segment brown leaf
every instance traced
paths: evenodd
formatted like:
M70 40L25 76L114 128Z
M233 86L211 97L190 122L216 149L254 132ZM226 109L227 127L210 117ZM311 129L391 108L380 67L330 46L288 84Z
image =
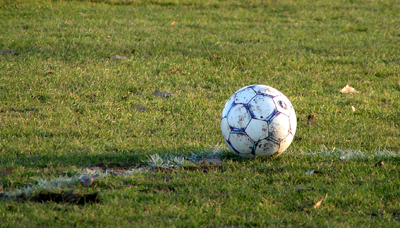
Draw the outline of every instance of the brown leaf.
M80 13L78 14L84 17L87 15L83 13Z
M6 175L11 174L14 172L10 169L0 169L0 174Z
M324 199L324 198L320 200L316 202L316 204L312 207L314 208L318 208L321 204Z
M342 88L339 92L342 93L352 94L353 93L358 93L360 92L354 89L355 88L348 86L350 85L346 85L346 86Z
M384 165L384 162L382 161L377 162L374 166L374 168L379 167Z
M314 206L313 207L313 208L317 208L321 205L322 201L326 199L327 198L327 194L326 193L325 197L316 202Z
M319 124L316 122L317 118L316 114L310 114L309 116L308 114L307 120L307 124L312 126L316 126Z
M170 74L177 73L181 73L182 71L182 70L178 68L179 69L174 70L170 69L166 71L165 72L165 73Z
M311 114L308 116L308 120L316 120L317 118L316 114Z
M119 60L127 60L127 58L123 56L115 55L111 56L108 58Z
M172 23L171 21L171 25L174 25L178 22L173 21Z

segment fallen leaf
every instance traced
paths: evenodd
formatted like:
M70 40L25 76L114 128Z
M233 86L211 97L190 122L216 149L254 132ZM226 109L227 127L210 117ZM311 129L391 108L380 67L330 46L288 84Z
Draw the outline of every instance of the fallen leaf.
M153 94L154 96L159 97L170 97L175 95L176 94L166 92L162 92L158 90L156 90Z
M307 124L312 126L316 126L319 124L316 122L317 118L316 114L310 114L309 116L308 114L307 123Z
M316 114L311 114L308 116L308 120L316 120L317 119Z
M110 36L106 36L107 39L110 39L112 37Z
M358 93L360 92L354 89L355 88L348 86L350 85L346 85L346 86L342 88L339 92L344 93L352 94L353 93Z
M327 198L327 194L326 193L325 197L316 202L314 206L313 207L313 208L317 208L321 205L322 201L326 199Z
M182 72L182 70L178 68L179 69L174 70L170 69L166 71L165 72L165 73L170 74L176 73L180 72L178 73Z
M200 163L207 163L217 165L217 164L221 164L222 162L222 160L218 158L204 158L202 159L201 159L197 162Z
M14 172L10 169L0 169L0 174L6 175L11 174Z
M80 13L78 14L84 17L87 15L83 13Z
M127 60L127 58L123 56L115 55L111 56L108 58L119 60Z
M146 107L143 105L137 105L136 108L137 111L145 111Z
M174 21L170 23L172 24L170 25L175 25L177 23Z
M377 162L374 166L374 168L379 167L384 165L384 162L382 161Z
M320 200L316 202L316 204L312 207L314 208L318 208L321 204L324 199L324 198Z
M2 55L18 55L19 53L20 52L10 49L6 50L2 50L0 51Z

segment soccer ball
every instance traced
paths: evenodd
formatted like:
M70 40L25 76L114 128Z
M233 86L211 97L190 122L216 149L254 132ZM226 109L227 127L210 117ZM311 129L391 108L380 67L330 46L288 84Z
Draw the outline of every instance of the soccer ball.
M250 85L239 90L232 95L226 103L222 112L221 119L221 129L223 138L230 149L236 154L242 157L246 157L280 155L291 143L295 134L297 123L296 115L293 106L286 96L279 91L271 87L263 85Z

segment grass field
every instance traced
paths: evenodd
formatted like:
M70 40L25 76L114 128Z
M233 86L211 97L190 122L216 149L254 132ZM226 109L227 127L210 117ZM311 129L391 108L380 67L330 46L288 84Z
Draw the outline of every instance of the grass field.
M43 0L0 0L0 227L74 227L236 227L268 226L301 227L398 227L400 223L400 111L400 4L397 0L379 1L282 0L278 1L232 0L90 0L73 1ZM271 158L242 159L229 152L220 133L220 115L225 102L237 90L249 84L266 84L283 92L291 101L296 111L298 122L296 135L292 144L282 156ZM347 85L354 87L359 93L343 94L338 91ZM94 180L83 181L86 176Z

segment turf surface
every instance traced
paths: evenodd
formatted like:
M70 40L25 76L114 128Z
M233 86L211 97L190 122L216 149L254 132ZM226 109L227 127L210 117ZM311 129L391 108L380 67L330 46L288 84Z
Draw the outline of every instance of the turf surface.
M200 226L331 226L335 227L376 226L397 227L400 219L398 168L400 144L399 118L400 6L397 1L259 1L175 0L140 1L136 0L60 1L39 0L19 1L1 0L0 6L0 223L6 227L31 226L173 226L177 227ZM249 84L265 84L280 90L289 98L296 110L298 125L294 141L285 154L276 158L241 159L230 153L224 144L219 128L220 114L227 99L238 89ZM100 175L86 188L80 182L83 175ZM359 93L343 94L338 91L347 85L354 87ZM204 158L215 159L217 164L199 163ZM97 196L80 205L82 196ZM158 163L151 159L160 154Z

